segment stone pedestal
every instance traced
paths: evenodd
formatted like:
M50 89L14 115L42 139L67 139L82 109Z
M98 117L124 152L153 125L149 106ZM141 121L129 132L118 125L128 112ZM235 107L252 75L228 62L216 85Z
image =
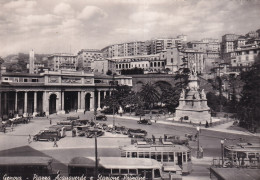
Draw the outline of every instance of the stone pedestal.
M204 90L200 90L197 81L197 74L193 72L189 76L189 82L188 86L186 90L183 89L180 98L179 102L179 106L176 109L175 118L173 119L177 120L181 120L180 119L185 117L186 116L188 117L188 121L190 121L193 123L204 123L207 121L209 122L211 118L210 109L207 105L207 101L206 96Z

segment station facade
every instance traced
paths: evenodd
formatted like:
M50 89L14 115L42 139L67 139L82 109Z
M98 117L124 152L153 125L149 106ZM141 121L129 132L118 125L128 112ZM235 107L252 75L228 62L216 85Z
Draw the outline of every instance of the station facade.
M111 95L115 84L132 86L132 78L124 76L110 76L99 74L88 73L81 71L66 71L68 70L51 71L45 70L42 74L16 73L11 73L1 72L0 100L1 104L0 111L1 116L13 114L26 115L35 115L43 112L47 115L56 113L59 114L63 114L74 111L80 112L98 110L102 110L102 101L107 96Z

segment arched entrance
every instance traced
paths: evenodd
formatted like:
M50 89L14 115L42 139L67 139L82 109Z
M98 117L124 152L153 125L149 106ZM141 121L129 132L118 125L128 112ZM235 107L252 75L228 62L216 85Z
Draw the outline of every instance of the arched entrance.
M57 95L55 94L51 94L49 100L49 113L51 114L56 113L56 103Z
M72 112L76 110L77 110L78 104L78 96L77 92L65 92L64 97L64 108L65 112Z
M91 94L89 93L88 92L85 96L85 109L86 111L90 111L90 102Z

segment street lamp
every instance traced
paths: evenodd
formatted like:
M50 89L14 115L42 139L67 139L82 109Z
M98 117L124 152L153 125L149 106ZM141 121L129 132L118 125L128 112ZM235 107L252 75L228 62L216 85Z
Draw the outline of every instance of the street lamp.
M199 139L200 127L198 125L197 130L197 140L198 138L197 143L197 158L200 158L199 153L200 152L199 147Z
M222 164L222 168L224 164L224 140L223 139L219 142L221 142L221 152Z

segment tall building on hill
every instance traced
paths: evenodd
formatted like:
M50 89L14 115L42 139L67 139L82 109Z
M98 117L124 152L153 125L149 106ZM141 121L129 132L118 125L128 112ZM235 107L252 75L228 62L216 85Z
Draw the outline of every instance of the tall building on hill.
M133 41L135 42L130 42L117 44L111 45L104 48L100 51L103 53L103 57L106 58L120 57L131 56L146 55L147 53L147 51L146 42L142 41Z
M78 67L83 70L86 71L90 71L94 69L92 68L95 61L97 61L104 60L103 56L103 52L102 54L101 50L93 49L82 49L82 50L78 52L78 58L77 56L78 63Z
M54 71L63 70L74 70L76 71L78 66L77 55L68 54L62 53L64 54L55 54L48 56L48 67L51 68L49 69Z

